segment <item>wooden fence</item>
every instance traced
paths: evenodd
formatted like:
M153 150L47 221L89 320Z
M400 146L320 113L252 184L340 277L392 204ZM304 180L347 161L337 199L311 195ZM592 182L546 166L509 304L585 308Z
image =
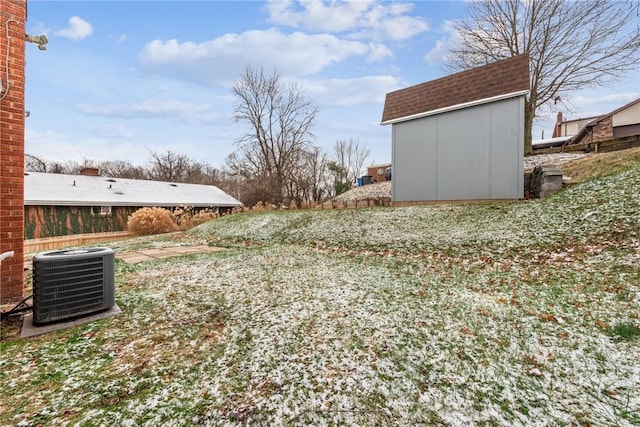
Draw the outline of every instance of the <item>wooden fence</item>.
M375 199L356 200L340 201L327 201L317 205L316 208L321 209L337 209L358 208L380 206L392 206L391 198L379 198Z
M133 233L125 231L119 232L108 232L85 234L80 234L37 239L24 240L24 250L25 254L67 247L80 246L85 244L131 237Z
M616 151L640 146L640 135L634 135L610 140L580 144L567 145L559 147L554 147L543 149L535 150L533 154L549 154L565 152L594 152L598 153Z

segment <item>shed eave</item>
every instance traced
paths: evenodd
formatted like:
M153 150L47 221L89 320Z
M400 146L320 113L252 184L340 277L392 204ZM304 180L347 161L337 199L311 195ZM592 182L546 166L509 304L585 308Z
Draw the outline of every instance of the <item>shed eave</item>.
M457 110L471 107L498 101L526 95L529 93L529 89L520 91L504 94L482 99L454 105L438 109L397 118L384 121L380 125L388 125L435 115Z

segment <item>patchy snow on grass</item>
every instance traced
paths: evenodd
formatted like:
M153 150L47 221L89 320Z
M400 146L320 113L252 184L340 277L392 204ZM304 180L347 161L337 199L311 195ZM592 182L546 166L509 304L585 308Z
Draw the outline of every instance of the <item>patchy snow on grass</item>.
M554 425L631 426L640 424L640 340L619 333L616 324L639 325L640 282L638 224L640 217L640 168L569 189L542 201L324 211L269 212L237 215L203 224L189 235L198 242L225 243L227 251L134 264L117 263L117 299L122 315L29 340L12 339L0 343L0 424L17 425L426 425Z

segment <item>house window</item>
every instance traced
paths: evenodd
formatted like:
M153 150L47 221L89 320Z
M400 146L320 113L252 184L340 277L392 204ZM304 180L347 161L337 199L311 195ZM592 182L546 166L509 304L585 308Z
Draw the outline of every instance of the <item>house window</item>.
M93 206L91 212L92 216L110 216L111 214L111 206Z

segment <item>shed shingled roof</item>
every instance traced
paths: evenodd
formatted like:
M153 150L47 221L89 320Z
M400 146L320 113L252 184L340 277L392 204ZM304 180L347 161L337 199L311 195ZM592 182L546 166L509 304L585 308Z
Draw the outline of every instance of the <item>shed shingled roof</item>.
M530 89L529 70L529 57L527 53L471 69L389 93L386 96L382 119L383 124L427 113L438 110L498 97L505 95L526 92Z

